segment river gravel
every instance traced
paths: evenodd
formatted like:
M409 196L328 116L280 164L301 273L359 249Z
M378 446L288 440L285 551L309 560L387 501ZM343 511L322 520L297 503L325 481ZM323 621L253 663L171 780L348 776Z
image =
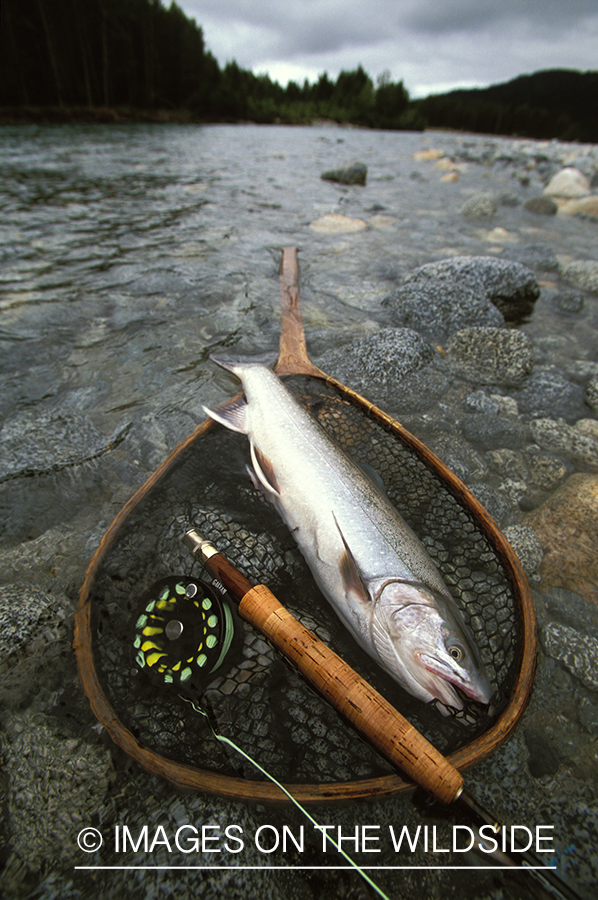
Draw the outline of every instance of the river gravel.
M467 776L472 792L502 820L521 825L554 825L554 851L544 856L587 898L598 880L597 646L598 454L598 147L437 132L414 134L331 127L30 125L0 128L0 374L0 594L2 730L2 888L7 897L187 897L373 897L357 874L334 868L314 835L303 852L265 854L249 841L240 855L220 847L218 865L312 865L324 871L80 871L75 866L99 864L100 856L80 851L76 834L91 825L112 836L117 823L172 834L184 823L207 824L220 834L233 823L252 836L261 825L313 830L300 813L182 794L129 763L100 732L81 688L71 648L73 612L88 560L115 513L172 448L204 418L201 406L217 404L236 390L232 379L208 361L211 351L275 361L278 344L278 268L282 246L298 246L304 320L311 359L394 415L444 459L484 503L518 551L534 590L541 648L533 697L522 721L507 743ZM391 897L427 896L489 898L538 896L533 883L500 872L408 869L370 873ZM456 817L423 807L417 796L318 812L317 819L354 833L356 826L436 825L443 847ZM103 865L197 864L198 855L182 856L158 842L152 853L103 854ZM367 167L366 185L333 183L320 175L358 160ZM468 854L435 854L433 865L475 864ZM430 865L430 854L419 851L399 858L406 865ZM397 856L385 845L374 864L397 865ZM581 201L566 195L570 184L584 185Z

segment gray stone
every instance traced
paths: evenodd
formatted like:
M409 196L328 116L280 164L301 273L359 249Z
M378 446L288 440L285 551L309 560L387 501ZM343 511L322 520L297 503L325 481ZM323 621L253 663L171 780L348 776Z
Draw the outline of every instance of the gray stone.
M363 163L355 161L345 166L326 171L321 175L321 179L344 184L354 184L365 185L367 176L367 166Z
M568 424L564 421L550 418L534 419L530 424L530 430L533 438L542 449L552 450L561 453L572 461L586 466L593 471L598 471L598 439L592 435Z
M569 291L565 291L556 295L554 302L559 312L566 314L575 314L581 312L584 306L584 298L580 293Z
M541 565L543 557L543 550L539 540L534 531L530 527L523 525L515 525L506 528L504 533L520 561L526 574L530 576L536 573Z
M543 644L548 655L563 664L568 671L583 682L588 688L594 691L598 690L598 638L585 634L581 634L569 626L553 622L546 627L543 634Z
M536 417L547 416L562 418L569 421L574 421L584 414L583 389L580 385L574 384L566 379L558 372L551 368L536 368L518 394L517 398L520 411Z
M589 379L585 389L585 399L587 404L594 410L598 411L598 375L595 375Z
M532 269L543 271L554 271L558 269L558 262L557 257L553 249L546 245L542 244L525 244L521 245L512 245L506 248L500 259L504 260L507 259L521 264Z
M412 271L384 302L391 310L395 324L415 328L435 340L445 340L451 334L467 326L502 326L505 319L516 321L529 315L540 292L536 279L528 268L515 262L483 256L479 257L457 257L423 265Z
M387 387L398 387L402 379L428 363L434 358L434 351L419 333L407 328L388 328L324 354L319 363L324 370L361 391L366 385L375 390Z
M128 427L108 436L101 434L87 416L74 410L63 412L58 410L42 411L36 408L28 408L15 413L5 422L0 434L0 482L12 478L59 471L99 457L113 448L125 438Z
M548 216L555 215L558 211L558 207L555 201L547 197L534 197L527 201L524 205L525 210L534 214Z
M471 443L484 450L490 450L495 447L515 448L523 446L527 433L526 426L516 417L505 417L493 414L474 414L464 419L462 423L463 434Z
M54 601L47 594L29 585L8 584L0 586L0 662L10 653L24 645L33 633L40 618L54 605Z
M572 167L565 167L555 174L546 187L544 191L545 195L567 198L573 198L583 196L590 193L590 183L588 179L579 169Z
M593 293L598 293L598 261L594 260L576 260L565 264L561 268L561 273L563 278L583 290Z
M464 407L469 410L474 412L478 412L491 415L498 415L500 408L499 401L495 398L491 397L482 390L477 390L468 395L464 401Z
M58 858L65 862L80 861L82 855L77 843L77 836L83 826L91 826L94 816L105 799L114 776L110 752L107 748L90 745L81 740L61 737L54 719L41 713L28 712L9 717L6 727L3 751L9 784L8 799L9 814L12 825L12 850L33 871L39 871L44 865Z
M478 193L467 200L462 206L460 211L462 215L468 218L478 219L489 218L493 217L497 211L497 204L494 195L487 193Z
M532 373L533 363L533 346L528 336L522 332L503 328L481 327L471 327L463 329L452 335L447 345L447 359L463 376L477 383L511 386L520 384Z

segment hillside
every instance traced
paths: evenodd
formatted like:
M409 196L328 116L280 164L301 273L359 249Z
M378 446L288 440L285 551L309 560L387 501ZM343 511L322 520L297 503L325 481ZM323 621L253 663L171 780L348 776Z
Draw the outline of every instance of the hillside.
M598 143L598 71L583 72L561 69L554 69L523 75L507 82L480 89L457 90L415 101L430 127L447 127L475 132L516 135L538 138L553 138Z

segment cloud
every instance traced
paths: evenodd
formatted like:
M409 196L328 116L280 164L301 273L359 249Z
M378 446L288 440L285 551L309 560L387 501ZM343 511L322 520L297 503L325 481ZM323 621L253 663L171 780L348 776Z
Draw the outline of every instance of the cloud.
M234 58L241 67L267 73L284 84L288 79L314 81L323 70L335 78L341 69L354 69L360 63L373 78L388 68L394 80L403 80L413 97L458 86L481 86L508 80L520 74L553 67L596 69L595 49L598 44L598 11L595 0L452 0L297 0L287 4L272 0L179 0L183 9L203 26L206 44L222 65Z

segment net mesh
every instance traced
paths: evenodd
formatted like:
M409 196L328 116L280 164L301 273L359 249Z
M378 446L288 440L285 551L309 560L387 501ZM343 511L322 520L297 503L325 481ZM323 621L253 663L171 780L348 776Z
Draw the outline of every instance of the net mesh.
M506 567L472 514L447 489L446 483L391 429L320 381L295 375L286 382L299 400L354 460L378 471L390 500L421 539L439 569L476 640L497 696L490 712L471 707L459 716L444 716L432 705L421 704L403 691L355 643L319 591L287 528L253 487L245 470L249 454L246 438L215 425L181 454L176 464L130 513L101 563L91 588L93 656L103 688L122 723L144 744L167 758L209 771L255 780L255 769L214 739L207 722L169 690L155 691L132 664L132 626L140 599L155 581L171 574L208 578L181 540L190 524L210 540L254 583L264 583L299 620L328 644L405 715L445 755L469 744L495 721L508 701L517 673L520 616ZM217 673L199 700L209 710L218 729L256 759L277 778L288 783L332 783L387 775L393 770L325 703L251 626L241 621L241 650L229 666Z

